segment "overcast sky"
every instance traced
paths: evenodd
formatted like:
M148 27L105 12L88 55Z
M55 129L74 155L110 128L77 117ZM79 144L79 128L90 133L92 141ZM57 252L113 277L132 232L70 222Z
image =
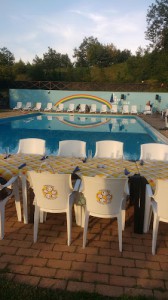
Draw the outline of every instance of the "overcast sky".
M101 43L106 45L112 43L120 50L129 49L134 54L139 46L144 48L150 43L145 38L145 31L147 27L146 19L147 11L152 3L155 3L155 0L0 0L0 48L7 47L14 55L17 62L20 58L25 62L32 62L32 59L37 55L42 58L44 53L48 52L48 46L62 54L68 54L71 60L75 48L79 47L85 37L93 36Z

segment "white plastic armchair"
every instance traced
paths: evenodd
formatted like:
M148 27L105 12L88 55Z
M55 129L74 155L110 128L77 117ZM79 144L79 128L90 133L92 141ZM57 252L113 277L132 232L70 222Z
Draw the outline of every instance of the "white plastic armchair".
M67 234L68 236L67 243L69 247L71 240L72 215L73 198L71 194L73 190L72 191L71 178L71 174L53 174L46 172L38 173L34 171L28 171L28 178L30 179L30 183L33 189L35 195L35 199L34 204L35 204L34 223L34 243L37 241L38 229L40 218L40 214L55 213L66 213L67 225Z
M66 111L69 112L74 112L75 108L75 107L74 103L70 103L69 106L68 110Z
M18 221L21 221L22 219L21 210L21 206L19 194L18 181L17 183L18 176L14 176L5 184L4 185L0 184L0 191L1 191L5 188L10 188L11 190L12 191L8 190L10 194L8 194L4 197L6 198L0 199L0 239L1 241L4 237L4 232L5 214L5 206L9 199L13 196L14 196L15 200L15 204L17 215Z
M45 144L46 144L45 140L36 138L28 138L26 139L20 139L19 141L18 152L16 153L25 154L35 154L44 155L45 153Z
M32 110L35 111L40 111L41 109L42 103L41 102L37 102L36 105Z
M64 108L64 104L62 103L60 103L56 108L56 112L63 112Z
M153 214L154 218L153 219L153 223L152 242L152 254L155 255L156 251L156 247L157 239L159 224L160 221L168 223L168 203L167 199L168 191L168 182L167 180L157 179L156 184L156 189L154 195L152 195L151 200L151 207ZM150 225L151 215L150 213L149 219L149 223Z
M148 115L146 114L152 114L152 109L150 105L146 105L144 110L143 113L144 114Z
M80 107L79 112L82 113L80 112L85 113L86 109L86 104L80 104Z
M125 227L125 211L126 195L128 188L127 179L112 179L96 177L91 177L83 176L82 179L83 189L83 193L86 200L86 204L84 222L83 244L83 248L85 247L88 228L89 216L92 216L100 218L117 218L118 226L119 247L119 251L122 252L122 231Z
M59 148L57 156L70 157L78 157L85 158L86 156L86 142L78 140L64 140L59 142Z
M96 113L97 106L95 105L97 104L91 104L90 113Z
M132 105L131 108L130 113L133 114L137 114L138 113L137 109L137 105Z
M100 111L100 113L107 113L107 105L103 104L102 105Z
M22 107L22 102L17 102L17 105L12 109L15 110L20 110Z
M146 144L142 144L140 150L141 148L140 160L153 160L164 161L168 161L168 145L156 143L150 143Z
M122 114L129 114L129 106L126 104L124 104L122 110Z
M48 104L47 102L47 105L45 109L43 110L46 111L52 111L53 104L49 102Z
M123 157L123 144L122 142L114 141L104 140L106 141L100 141L96 142L96 150L94 158L107 158L122 159Z
M118 105L114 104L112 104L111 113L117 113L118 111Z
M32 106L31 102L27 102L26 105L21 109L26 110L31 110Z

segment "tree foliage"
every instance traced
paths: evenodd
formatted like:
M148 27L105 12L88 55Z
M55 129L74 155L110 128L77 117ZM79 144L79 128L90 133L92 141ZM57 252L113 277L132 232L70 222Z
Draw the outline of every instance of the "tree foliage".
M146 18L147 22L146 39L150 41L151 42L150 46L154 49L167 49L168 51L168 0L156 0L156 2L150 6L149 7Z

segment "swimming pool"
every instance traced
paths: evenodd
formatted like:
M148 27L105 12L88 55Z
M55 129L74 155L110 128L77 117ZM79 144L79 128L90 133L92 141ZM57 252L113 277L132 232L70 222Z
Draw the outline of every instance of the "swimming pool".
M47 154L56 155L60 140L73 139L82 140L86 142L87 146L87 151L91 148L94 156L96 141L103 140L116 140L124 143L124 157L129 160L131 159L135 160L139 159L140 153L140 145L146 143L151 143L155 142L162 143L166 143L163 137L152 130L152 128L136 116L118 116L100 115L60 114L34 114L18 117L14 117L0 120L0 153L4 153L6 148L9 147L10 154L17 152L19 139L31 137L41 138L46 140Z

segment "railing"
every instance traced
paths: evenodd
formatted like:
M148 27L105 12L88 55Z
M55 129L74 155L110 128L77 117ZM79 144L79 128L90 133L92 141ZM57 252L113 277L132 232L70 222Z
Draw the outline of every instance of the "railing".
M33 89L54 90L60 90L91 91L116 91L141 92L155 92L160 91L167 92L168 90L168 86L162 86L159 84L137 83L116 83L102 82L104 83L98 82L72 82L44 81L14 81L12 82L0 81L0 87L1 89L5 88L12 89Z

